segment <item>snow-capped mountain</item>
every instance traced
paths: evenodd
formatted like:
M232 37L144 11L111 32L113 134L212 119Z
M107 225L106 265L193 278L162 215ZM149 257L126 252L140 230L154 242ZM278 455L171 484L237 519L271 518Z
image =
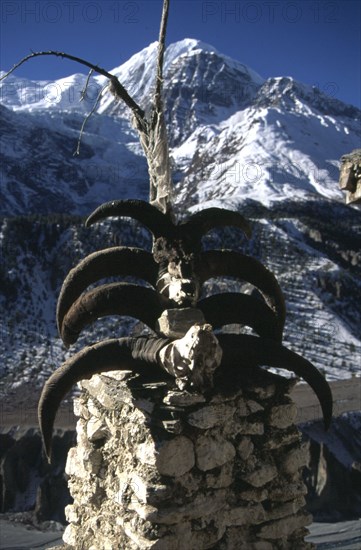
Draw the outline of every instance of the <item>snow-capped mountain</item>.
M196 40L186 39L168 47L165 62L165 95L166 113L178 187L177 192L182 208L218 199L234 205L249 198L267 205L286 198L308 198L319 195L341 201L342 197L337 185L339 158L361 144L360 111L289 78L274 78L266 81L246 66L218 53L214 48ZM85 213L105 197L137 195L146 196L148 191L146 166L137 137L130 124L128 108L104 91L93 116L86 125L79 156L73 157L84 117L92 108L100 91L106 86L105 76L91 78L84 100L80 102L86 83L86 75L76 74L56 81L29 81L11 76L2 83L1 91L2 105L7 108L1 111L3 163L1 209L3 215L37 212L69 211L70 205L74 205L73 213ZM141 106L147 111L153 87L156 46L155 42L112 71ZM21 184L14 197L13 189L20 180Z
M361 112L289 77L277 77L265 80L245 65L219 53L215 48L193 39L186 39L167 47L164 70L164 95L175 186L176 205L179 215L186 215L187 211L214 205L240 210L253 221L253 236L249 243L227 231L207 238L217 245L241 249L261 259L278 277L287 299L286 345L304 354L331 378L346 377L359 372L361 356L361 231L359 211L343 204L344 198L338 188L339 162L342 155L361 145ZM33 81L16 78L16 72L2 82L0 114L2 167L0 185L0 241L2 262L0 268L0 305L4 310L0 320L3 348L1 372L7 381L21 370L24 379L40 382L47 373L64 360L65 355L55 330L55 304L61 283L69 269L89 252L119 242L145 242L146 237L136 226L102 225L90 231L82 227L80 218L104 201L116 198L148 198L148 180L146 163L127 108L107 92L105 79L99 76L91 77L85 94L86 75L77 74L55 81ZM156 47L155 42L112 71L144 110L148 109L153 87ZM84 118L93 109L98 96L99 101L85 126L78 155L74 156ZM108 326L119 334L119 320L110 320Z

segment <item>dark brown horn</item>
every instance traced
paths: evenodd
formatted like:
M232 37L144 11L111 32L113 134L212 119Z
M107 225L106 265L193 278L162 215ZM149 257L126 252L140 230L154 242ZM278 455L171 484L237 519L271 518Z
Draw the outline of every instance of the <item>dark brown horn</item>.
M45 384L41 394L38 406L38 418L45 451L50 462L52 432L57 411L62 400L75 383L81 380L88 379L95 374L115 370L131 370L135 373L147 376L151 375L160 377L168 375L157 364L158 351L170 341L165 339L144 337L124 338L107 340L85 348L68 360L52 374Z
M276 313L280 325L283 329L285 321L286 311L284 296L275 276L262 263L255 259L242 253L229 250L212 250L201 253L196 265L195 270L202 285L208 278L223 276L235 277L250 283L260 291L269 307Z
M166 236L171 235L173 231L173 227L169 216L163 213L154 206L144 201L132 199L133 200L116 200L105 203L98 207L87 219L85 223L87 227L108 217L129 217L135 219L149 229L155 237Z
M80 296L71 307L63 320L61 336L64 342L68 346L76 342L82 329L99 318L110 315L127 315L135 318L141 321L154 331L156 328L156 322L166 307L174 307L173 302L160 295L152 289L128 283L113 283L100 286Z
M228 324L240 324L251 327L261 336L279 341L282 339L282 329L274 312L262 301L252 296L239 293L223 293L210 296L198 302L197 306L203 313L207 322L215 329L216 329Z
M241 229L249 239L251 235L251 228L248 221L240 214L234 211L213 207L198 212L194 214L184 223L179 226L184 234L192 234L200 239L200 238L212 229L220 227L233 226Z
M65 315L73 303L88 286L102 278L114 276L132 276L141 278L154 286L156 285L158 270L158 266L150 253L138 248L122 247L119 246L110 248L93 253L89 255L70 271L63 283L59 297L57 307L57 324L60 335L62 331L62 323Z
M308 383L315 393L320 403L323 414L325 429L329 428L332 418L333 401L330 387L324 377L313 364L301 356L278 343L271 340L248 335L241 335L221 334L217 336L223 351L222 365L231 366L236 370L238 366L243 367L258 365L264 365L288 370L301 377Z

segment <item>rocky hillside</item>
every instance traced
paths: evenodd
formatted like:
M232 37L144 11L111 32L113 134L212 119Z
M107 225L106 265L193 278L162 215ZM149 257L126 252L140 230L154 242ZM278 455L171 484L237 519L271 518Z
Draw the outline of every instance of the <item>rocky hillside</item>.
M361 482L361 414L356 412L343 415L335 420L329 432L325 433L320 422L309 423L301 427L304 439L309 442L309 464L304 473L304 477L308 490L307 501L309 510L313 515L316 521L328 521L337 522L345 518L356 519L360 517L361 511L361 497L359 489Z
M263 79L244 64L226 57L210 46L196 40L186 39L168 47L165 64L165 99L176 190L176 207L179 216L186 216L189 211L213 205L237 209L251 220L254 234L248 242L237 232L224 231L205 237L204 246L238 248L258 258L276 273L285 293L288 309L285 343L312 361L332 379L348 377L358 373L361 350L361 230L359 210L345 205L337 184L339 161L342 155L357 147L360 141L360 111L289 78ZM150 247L150 236L138 226L119 221L85 229L82 222L84 216L103 201L118 198L147 198L148 186L146 163L136 136L129 122L127 109L105 92L85 128L79 155L75 156L81 124L104 83L103 77L94 77L90 81L84 101L78 102L86 81L86 75L76 74L54 82L37 82L17 78L16 73L1 83L2 105L0 109L2 170L0 182L0 331L2 342L0 373L3 393L24 383L38 386L68 355L57 336L55 326L55 309L61 283L70 268L89 252L118 243ZM152 75L156 45L152 44L112 71L142 106L147 108L153 83ZM131 322L110 318L94 325L93 331L83 336L76 349L107 334L122 335L129 331ZM235 283L219 281L216 288L221 291Z

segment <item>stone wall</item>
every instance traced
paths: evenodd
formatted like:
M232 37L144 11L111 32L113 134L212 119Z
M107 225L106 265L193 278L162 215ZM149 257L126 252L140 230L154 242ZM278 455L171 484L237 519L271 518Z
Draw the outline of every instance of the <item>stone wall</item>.
M64 535L64 542L71 547L90 550L130 549L187 550L196 549L239 550L306 549L314 546L303 541L312 518L305 510L305 487L302 481L302 469L307 461L307 451L294 424L297 410L289 395L293 383L264 371L261 376L255 374L248 378L241 389L204 396L169 389L166 383L142 384L135 379L124 381L119 373L96 376L80 384L84 391L76 403L78 445L70 450L66 468L74 503L65 509L69 523Z
M340 175L339 180L339 185L341 189L346 191L346 204L361 204L361 149L354 149L351 153L344 155L341 159Z

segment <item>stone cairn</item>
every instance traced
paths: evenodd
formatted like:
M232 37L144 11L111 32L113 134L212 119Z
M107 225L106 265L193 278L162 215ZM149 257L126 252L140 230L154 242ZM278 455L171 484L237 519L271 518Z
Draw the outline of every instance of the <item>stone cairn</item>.
M306 514L301 470L307 455L295 425L296 409L289 396L292 383L263 369L267 366L286 369L303 378L318 395L327 427L332 418L332 396L326 380L310 362L281 345L286 314L284 297L276 278L259 260L232 250L204 250L202 239L210 230L235 226L249 239L252 227L240 212L211 207L192 214L186 219L174 214L172 177L162 99L163 63L169 0L164 0L158 45L155 87L150 109L142 110L115 76L83 60L58 52L46 52L81 62L109 79L109 91L130 108L148 164L150 183L149 203L141 200L113 200L98 207L86 220L87 227L113 217L133 218L151 232L153 240L152 252L136 247L116 246L91 253L70 271L63 284L57 306L58 331L66 346L74 344L85 327L106 315L132 316L151 330L140 336L114 337L88 346L66 361L48 379L41 394L38 411L45 452L50 461L53 425L60 402L76 382L84 390L76 402L78 444L68 454L66 470L74 503L65 509L69 524L64 535L66 546L81 550L170 550L312 548L303 540L312 517ZM241 291L207 295L205 282L218 277L230 277L241 282ZM121 281L91 286L102 279L132 277L143 284Z
M297 410L289 395L295 382L270 373L254 371L239 389L221 387L205 398L203 394L171 390L165 382L145 384L136 379L124 380L124 373L114 372L96 376L80 383L83 392L75 403L78 445L70 450L66 467L74 503L66 508L67 526L63 539L67 547L88 550L144 549L181 550L203 549L236 550L307 549L315 546L303 541L312 518L305 510L305 487L302 480L302 469L307 460L307 449L301 444L299 431L295 425Z
M308 382L319 398L327 427L332 417L332 397L327 381L311 363L281 344L285 313L283 295L274 275L256 259L231 250L202 250L201 236L214 227L237 226L250 233L247 222L239 213L216 208L206 209L177 224L155 207L139 200L107 202L92 213L85 224L90 225L110 216L131 216L147 225L154 237L152 252L120 246L93 253L80 262L66 277L58 300L57 319L60 334L66 345L73 344L87 325L107 315L131 315L148 326L152 334L103 340L78 352L54 372L44 386L39 403L39 420L46 454L50 460L53 425L59 404L71 387L78 382L84 392L76 403L78 445L69 452L66 470L74 503L65 510L69 523L63 539L70 548L89 550L122 548L132 550L154 549L183 550L254 548L311 548L303 539L311 518L305 511L304 488L300 471L307 461L307 450L301 446L299 433L294 424L297 412L289 396L292 381L269 373L264 366L288 369ZM248 281L259 290L259 297L243 293L223 293L202 297L203 283L209 279L226 275ZM90 285L107 276L123 276L127 274L144 278L151 287L125 282L107 283L88 290ZM220 330L228 325L230 332Z
M308 382L320 400L327 428L332 418L332 397L328 383L311 363L281 345L286 312L283 294L273 274L256 259L231 250L202 250L202 237L213 229L236 226L249 238L252 228L240 213L212 207L193 214L185 221L174 216L171 165L162 98L163 68L169 0L163 0L156 64L154 93L146 110L136 103L115 75L84 59L60 51L32 52L0 78L4 79L22 64L37 56L50 55L70 59L92 69L81 96L85 95L92 71L108 79L107 91L129 108L147 161L150 181L149 203L138 200L115 200L98 207L86 221L87 226L115 216L133 218L153 234L152 252L134 247L116 246L90 254L71 270L64 282L57 306L58 331L66 346L74 344L85 327L105 315L133 316L152 330L152 336L113 338L90 345L63 363L47 380L39 400L38 415L45 452L49 461L55 416L62 400L75 383L81 383L84 393L76 402L78 445L69 452L66 470L74 504L65 508L69 524L63 537L66 545L76 549L96 550L153 548L167 550L309 548L303 539L311 519L304 509L304 488L300 471L307 458L294 422L297 411L289 396L290 383L260 368L266 366L288 369ZM216 277L231 277L244 282L241 292L202 296L204 282ZM347 160L340 187L348 189L350 200L359 199L359 157ZM143 280L142 285L123 282L103 284L89 291L89 287L103 278L130 277ZM216 331L228 325L239 325L233 333ZM130 370L131 379L122 379Z

